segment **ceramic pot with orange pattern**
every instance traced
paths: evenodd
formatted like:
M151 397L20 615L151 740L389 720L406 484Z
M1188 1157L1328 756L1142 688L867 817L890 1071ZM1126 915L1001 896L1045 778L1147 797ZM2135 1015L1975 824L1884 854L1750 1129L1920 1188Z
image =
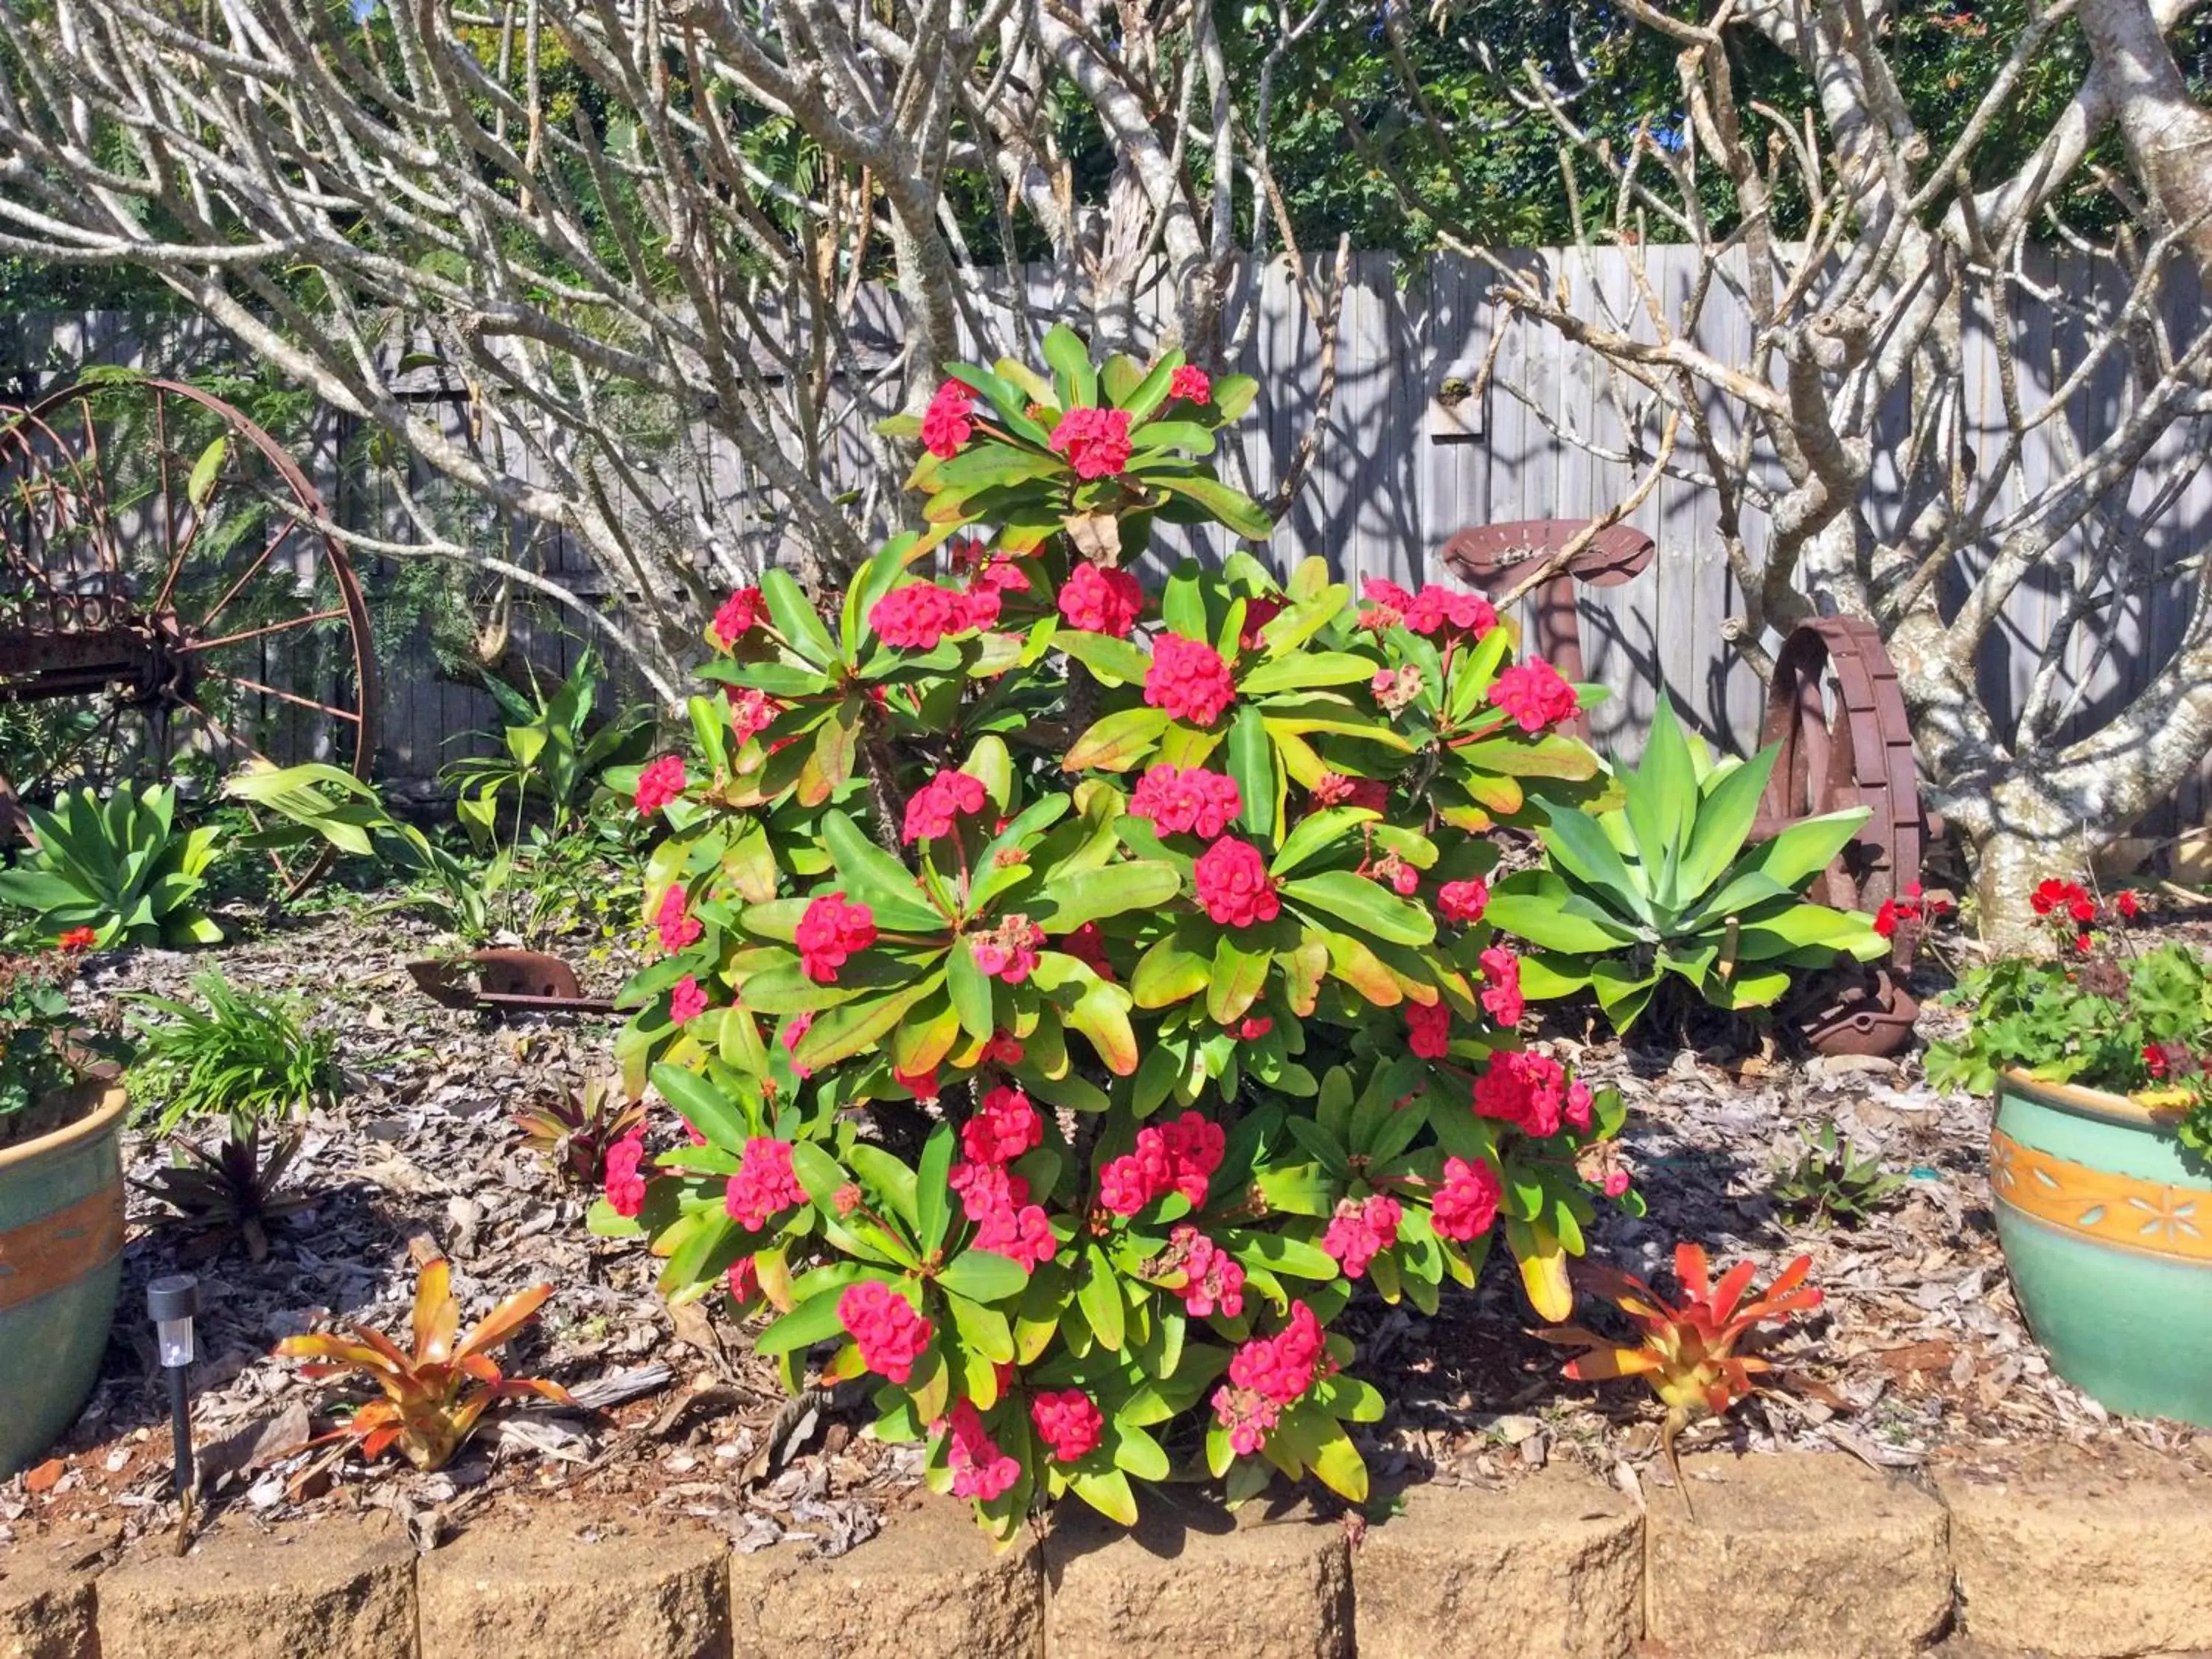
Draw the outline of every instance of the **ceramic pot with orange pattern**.
M1990 1141L1990 1176L1998 1232L2019 1304L2057 1373L2118 1413L2173 1419L2212 1427L2212 1165L2181 1144L2171 1117L2154 1113L2122 1095L2041 1081L2016 1070L2001 1079Z
M124 1195L119 1142L126 1106L125 1090L112 1083L94 1081L77 1091L85 1109L60 1128L31 1139L0 1146L0 1480L33 1463L70 1425L92 1390L108 1342L120 1283L124 1234Z

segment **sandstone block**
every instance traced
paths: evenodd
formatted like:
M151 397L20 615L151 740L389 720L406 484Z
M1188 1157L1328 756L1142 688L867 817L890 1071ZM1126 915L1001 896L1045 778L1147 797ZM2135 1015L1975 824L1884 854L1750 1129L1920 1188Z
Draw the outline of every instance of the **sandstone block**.
M523 1530L496 1523L474 1528L422 1560L417 1570L422 1654L441 1659L511 1659L520 1654L587 1659L724 1659L729 1650L726 1541L705 1531L655 1527L582 1536L568 1522Z
M1027 1534L999 1551L973 1522L965 1504L927 1498L915 1509L892 1517L878 1536L834 1560L805 1559L793 1545L731 1558L731 1600L736 1659L789 1659L795 1654L833 1655L843 1659L1036 1659L1043 1654L1043 1585L1038 1550Z
M1680 1492L1652 1484L1645 1528L1647 1634L1668 1650L1702 1659L1875 1659L1914 1652L1937 1637L1949 1619L1953 1592L1943 1509L1925 1492L1839 1454L1762 1454L1740 1457L1719 1454L1684 1460L1697 1519L1686 1517Z
M1992 1648L2035 1650L2056 1659L2113 1659L2130 1656L2212 1650L2212 1577L2190 1565L2212 1555L2212 1474L2148 1455L2100 1461L2072 1449L2054 1448L2035 1472L1995 1482L1956 1474L1939 1477L1938 1490L1949 1509L1952 1552L1967 1634Z
M1510 1653L1520 1659L1613 1659L1628 1652L1642 1632L1643 1565L1640 1516L1621 1495L1562 1465L1505 1492L1423 1486L1408 1492L1402 1512L1369 1528L1354 1557L1358 1659L1483 1659Z
M240 1528L202 1540L184 1557L149 1552L105 1574L96 1589L100 1659L292 1659L312 1653L318 1659L415 1659L414 1553L395 1527L334 1521L267 1534Z
M1046 1541L1048 1648L1053 1659L1347 1659L1353 1650L1353 1601L1349 1555L1342 1528L1304 1516L1269 1517L1254 1504L1233 1518L1209 1506L1174 1512L1156 1504L1127 1531L1076 1504L1062 1508Z
M96 1659L94 1581L91 1572L70 1572L27 1544L0 1549L0 1659Z

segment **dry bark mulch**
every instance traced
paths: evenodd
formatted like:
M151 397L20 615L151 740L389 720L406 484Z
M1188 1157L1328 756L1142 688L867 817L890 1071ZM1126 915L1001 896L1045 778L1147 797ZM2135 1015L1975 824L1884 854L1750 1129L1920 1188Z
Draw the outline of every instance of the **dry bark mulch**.
M295 995L339 1039L348 1092L311 1119L295 1178L318 1195L313 1207L276 1228L265 1261L235 1246L206 1261L135 1191L118 1329L96 1395L52 1461L0 1486L0 1543L82 1533L102 1545L175 1528L165 1400L142 1309L144 1282L187 1264L204 1284L193 1413L204 1494L196 1524L265 1522L377 1505L398 1512L425 1549L487 1508L555 1503L612 1515L682 1514L720 1528L744 1550L793 1539L834 1555L866 1539L919 1481L919 1452L866 1439L860 1388L791 1400L736 1328L702 1306L670 1313L653 1290L653 1263L636 1244L591 1238L582 1223L590 1198L516 1145L511 1116L534 1097L605 1068L612 1020L492 1018L439 1007L416 993L403 966L438 943L424 926L350 900L204 953L143 951L95 964L93 992L179 994L210 964L239 982ZM1984 1169L1989 1103L1931 1091L1914 1060L1787 1061L1757 1046L1670 1049L1559 1036L1553 1050L1628 1097L1627 1153L1650 1214L1607 1214L1590 1232L1595 1254L1666 1285L1675 1241L1698 1240L1721 1261L1750 1255L1766 1274L1806 1252L1827 1305L1780 1353L1810 1384L1760 1397L1684 1443L1842 1449L1877 1467L1910 1470L1944 1459L2000 1468L2060 1440L2204 1457L2209 1444L2179 1425L2118 1420L2052 1375L2013 1304L1994 1231ZM1394 1403L1370 1436L1370 1462L1383 1487L1419 1479L1500 1486L1564 1456L1632 1492L1656 1473L1656 1413L1641 1388L1565 1381L1501 1252L1474 1292L1450 1294L1435 1318L1366 1297L1345 1316L1366 1375ZM508 1413L440 1474L298 1449L329 1424L332 1393L269 1354L277 1340L338 1318L404 1332L418 1255L428 1243L448 1255L469 1316L534 1282L556 1286L541 1323L505 1355L510 1374L549 1376L607 1409L591 1414L533 1407ZM1890 1207L1850 1228L1794 1221L1771 1199L1775 1168L1802 1148L1801 1133L1826 1121L1910 1180ZM629 941L577 941L569 949L590 983L611 988L634 963ZM160 1154L146 1136L132 1137L131 1173L143 1179Z

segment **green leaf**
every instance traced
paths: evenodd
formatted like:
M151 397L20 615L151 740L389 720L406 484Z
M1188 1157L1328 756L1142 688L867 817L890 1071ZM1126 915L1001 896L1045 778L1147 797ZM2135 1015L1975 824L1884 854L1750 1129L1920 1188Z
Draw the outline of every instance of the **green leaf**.
M1778 745L1770 745L1747 762L1729 770L1705 794L1698 808L1696 827L1677 875L1676 898L1683 905L1693 905L1735 860L1758 813L1761 798L1778 754Z
M1360 823L1379 821L1379 814L1365 808L1333 807L1307 814L1290 830L1270 866L1270 873L1279 878L1288 875L1304 862L1350 836Z
M1431 943L1435 936L1434 921L1426 911L1369 879L1349 871L1329 871L1285 882L1280 889L1285 897L1328 915L1390 943L1415 945Z
M1700 798L1688 745L1668 696L1661 693L1639 766L1623 776L1626 818L1635 839L1646 883L1659 903L1670 908L1676 904L1676 872L1690 842Z
M837 1313L842 1286L823 1291L799 1304L791 1311L773 1322L754 1339L755 1352L770 1356L804 1350L816 1343L843 1334L843 1327Z
M1042 343L1042 355L1053 371L1063 409L1079 404L1096 404L1098 401L1098 380L1087 344L1066 323L1058 323L1048 331Z
M1231 933L1224 931L1218 941L1209 978L1207 1013L1216 1024L1228 1026L1241 1019L1266 985L1273 957L1266 950L1248 952L1239 949Z
M1372 678L1379 666L1374 659L1353 653L1332 652L1294 652L1263 663L1237 678L1237 691L1242 696L1260 696L1276 692L1365 683Z
M1133 641L1103 634L1064 629L1054 635L1054 643L1066 653L1081 662L1103 679L1113 684L1141 684L1152 664L1150 653Z
M1085 1320L1101 1345L1109 1352L1121 1350L1125 1344L1125 1304L1118 1279L1100 1245L1095 1241L1086 1243L1084 1255L1085 1272L1077 1291L1077 1301Z
M819 830L849 900L869 905L879 927L896 932L940 934L947 928L947 919L925 902L912 872L863 833L846 813L832 808L823 815Z
M760 585L763 597L779 634L793 651L818 667L829 670L841 660L835 641L799 584L784 570L773 567L763 572Z
M1131 980L1130 990L1138 1008L1161 1009L1188 1000L1208 986L1213 971L1208 959L1181 944L1176 934L1169 934L1159 939L1139 962Z
M204 509L211 496L227 453L228 434L217 436L207 445L195 462L188 478L186 488L187 499L194 509Z
M937 1282L947 1291L981 1303L994 1303L1020 1294L1030 1277L1017 1261L994 1252L971 1249L962 1253L937 1274Z
M939 970L886 996L873 1000L856 1000L819 1015L801 1041L794 1057L797 1063L817 1072L870 1048L898 1022L910 1007L945 982L946 975Z
M1127 1476L1118 1468L1099 1473L1076 1474L1071 1483L1071 1489L1095 1510L1125 1527L1134 1527L1138 1518L1136 1502Z
M1228 742L1230 775L1237 785L1241 799L1241 821L1254 836L1267 840L1273 836L1278 787L1273 746L1267 730L1263 714L1257 706L1248 704L1241 708L1231 729Z
M1155 910L1172 901L1182 890L1182 876L1174 866L1160 861L1138 860L1054 876L1045 883L1039 894L1041 904L1030 912L1032 920L1054 935L1072 933L1086 922L1118 915L1132 910Z
M1638 935L1626 925L1565 908L1575 896L1562 879L1548 872L1522 872L1507 878L1493 890L1484 918L1498 929L1522 938L1540 950L1579 954L1616 951L1636 942Z
M1111 713L1097 720L1072 744L1061 763L1065 771L1099 770L1118 773L1129 770L1153 751L1171 719L1167 710L1140 706Z
M1273 537L1276 521L1256 501L1225 483L1202 477L1174 477L1154 472L1146 475L1146 481L1162 489L1186 498L1218 521L1247 540L1265 542Z
M1005 1314L947 1290L945 1299L963 1346L993 1364L1012 1364L1015 1357L1015 1346L1011 1327ZM939 1283L943 1289L944 1282L941 1275Z
M855 1140L847 1156L855 1175L885 1203L895 1215L910 1227L919 1226L919 1185L915 1173L893 1155L870 1142Z
M1865 807L1799 820L1750 851L1735 866L1735 872L1759 872L1792 890L1798 890L1832 862L1871 815Z
M989 1040L997 1027L993 985L974 958L971 941L964 937L955 941L946 958L946 983L963 1030L979 1041Z
M1633 915L1648 924L1653 921L1653 908L1645 884L1629 869L1596 819L1581 811L1562 808L1553 810L1547 823L1537 831L1558 867L1584 884L1604 893L1618 911Z
M652 1068L651 1077L653 1086L687 1122L714 1145L731 1149L742 1148L751 1133L742 1111L701 1074L681 1066L661 1062Z

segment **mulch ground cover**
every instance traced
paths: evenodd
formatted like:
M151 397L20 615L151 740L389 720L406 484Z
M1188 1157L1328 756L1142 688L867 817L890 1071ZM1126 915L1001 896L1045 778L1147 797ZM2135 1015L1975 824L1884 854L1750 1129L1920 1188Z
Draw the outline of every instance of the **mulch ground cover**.
M582 1225L590 1197L517 1143L513 1115L535 1099L605 1070L611 1019L492 1018L437 1006L416 991L404 963L435 948L429 928L355 897L207 952L138 951L93 964L91 994L179 994L214 964L236 982L291 995L341 1042L346 1094L311 1117L293 1178L315 1201L275 1229L263 1261L234 1242L213 1255L135 1188L118 1331L96 1395L54 1458L0 1486L0 1544L82 1534L94 1548L178 1527L165 1398L142 1304L146 1280L183 1267L204 1285L193 1407L204 1493L194 1524L247 1524L381 1506L399 1514L423 1548L489 1509L557 1504L580 1521L652 1511L705 1520L748 1550L790 1539L835 1555L866 1539L919 1484L920 1452L859 1437L858 1386L791 1399L730 1321L703 1305L671 1313L653 1291L653 1264L636 1243L592 1239ZM1624 1144L1649 1215L1607 1215L1590 1231L1593 1253L1664 1284L1677 1239L1772 1270L1807 1252L1827 1306L1778 1352L1800 1380L1686 1437L1684 1444L1838 1448L1877 1467L1908 1470L1947 1461L1999 1468L2054 1442L2100 1442L2205 1459L2212 1444L2172 1424L2120 1421L2052 1376L2014 1306L1996 1243L1984 1171L1989 1103L1930 1091L1915 1060L1790 1059L1745 1030L1693 1048L1561 1028L1542 1037L1593 1081L1619 1086L1632 1108ZM1502 1486L1556 1459L1575 1459L1626 1490L1667 1479L1656 1457L1657 1415L1640 1387L1565 1382L1501 1251L1474 1292L1450 1293L1436 1318L1364 1297L1344 1322L1393 1410L1367 1433L1370 1463L1384 1489L1412 1479ZM507 1354L509 1373L555 1378L600 1411L513 1410L436 1474L301 1444L331 1426L338 1396L269 1352L280 1338L340 1319L404 1332L418 1259L445 1252L470 1317L535 1282L556 1286L541 1322ZM1847 1227L1788 1215L1771 1194L1777 1168L1827 1122L1906 1180L1887 1208ZM623 944L574 945L588 988L611 989L634 963ZM166 1153L134 1134L130 1173L143 1181ZM1931 1007L1923 1036L1954 1018Z

